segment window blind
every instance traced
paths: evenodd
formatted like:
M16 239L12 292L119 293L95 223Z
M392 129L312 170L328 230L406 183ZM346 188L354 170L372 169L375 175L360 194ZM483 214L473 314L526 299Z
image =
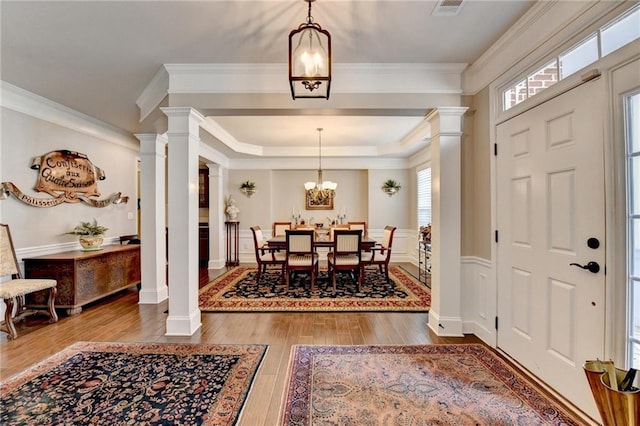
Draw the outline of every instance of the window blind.
M431 167L417 171L418 209L418 227L425 226L431 223L431 213L432 211L431 194L432 185L431 180Z

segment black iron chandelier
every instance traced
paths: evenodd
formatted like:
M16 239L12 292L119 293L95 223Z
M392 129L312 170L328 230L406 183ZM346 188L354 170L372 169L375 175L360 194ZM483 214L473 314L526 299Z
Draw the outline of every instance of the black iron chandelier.
M303 0L308 2L308 14L306 22L301 24L298 28L291 31L289 35L289 80L293 99L302 98L320 98L329 99L331 78L331 34L314 21L311 12L311 3L316 0Z

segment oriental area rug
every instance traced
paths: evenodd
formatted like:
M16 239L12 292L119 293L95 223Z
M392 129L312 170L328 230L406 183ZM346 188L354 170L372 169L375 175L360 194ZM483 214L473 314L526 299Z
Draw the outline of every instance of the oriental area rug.
M201 311L266 312L282 312L291 311L304 312L315 311L319 312L334 311L348 312L353 311L422 312L428 312L431 302L430 290L399 266L389 266L390 282L388 283L383 275L372 271L367 271L361 293L357 288L357 284L346 274L340 272L337 276L337 288L335 294L326 270L319 272L314 292L310 291L310 278L308 274L294 275L290 281L288 293L286 292L279 270L262 274L260 283L256 283L257 271L256 267L236 267L203 287L199 293L199 306Z
M141 343L103 343L79 342L58 353L0 384L0 424L5 425L206 425L231 425L236 423L256 373L267 349L267 345L228 345Z
M285 393L279 425L540 425L578 425L582 423L561 406L543 394L525 377L484 346L477 344L438 345L382 346L293 346L291 354Z

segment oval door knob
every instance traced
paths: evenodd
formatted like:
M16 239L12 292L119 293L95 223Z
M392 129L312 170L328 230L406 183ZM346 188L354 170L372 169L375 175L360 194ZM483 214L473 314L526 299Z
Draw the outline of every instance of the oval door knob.
M585 265L581 265L577 263L570 263L570 266L576 266L586 270L588 270L592 273L597 273L600 271L600 267L598 263L594 261L590 261Z

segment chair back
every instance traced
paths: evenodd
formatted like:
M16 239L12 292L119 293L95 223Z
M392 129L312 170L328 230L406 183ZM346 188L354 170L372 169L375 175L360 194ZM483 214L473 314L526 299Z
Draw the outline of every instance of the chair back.
M260 250L264 247L265 243L265 242L262 231L260 227L261 226L252 226L254 227L250 227L253 236L255 253L257 257L260 257Z
M356 254L360 257L360 247L362 235L362 230L357 230L337 229L334 231L333 250L336 256L350 254Z
M313 254L314 229L297 229L295 230L286 230L286 244L287 254Z
M314 229L297 229L295 230L285 230L286 236L286 268L291 268L295 269L302 268L306 269L311 268L316 264L317 256L313 248L314 234Z
M334 234L336 229L341 229L346 230L350 229L350 228L349 224L336 224L334 225L330 225L329 232L329 238L332 242L334 239Z
M362 232L362 238L367 238L368 235L366 223L365 221L348 221L349 229L354 230L361 230Z
M396 227L389 226L385 226L383 233L383 236L381 244L384 249L390 250L392 246L393 236L396 229Z
M21 276L10 232L8 224L0 224L0 276L6 276L11 275L12 279L20 278Z
M292 223L290 222L279 222L277 221L273 223L272 236L286 235L285 234L285 230L290 229L292 229Z

